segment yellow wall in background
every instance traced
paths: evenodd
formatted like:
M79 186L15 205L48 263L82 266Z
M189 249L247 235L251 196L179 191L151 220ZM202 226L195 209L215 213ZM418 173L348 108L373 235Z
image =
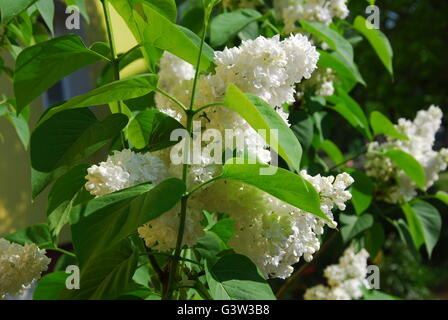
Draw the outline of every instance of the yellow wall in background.
M31 200L31 175L29 153L25 150L18 137L12 125L4 118L0 118L0 237L1 237L32 224L44 221L45 217L45 204L46 192L33 203ZM0 92L5 93L8 97L12 96L12 91L11 84L4 76L0 76ZM35 121L37 117L42 111L40 103L33 103L31 110L31 122Z
M23 148L15 131L9 122L5 118L0 118L0 238L15 231L36 223L46 221L46 207L47 191L40 195L35 202L31 202L31 180L29 152ZM100 1L97 1L87 1L88 9L94 16L90 25L85 25L86 43L90 44L94 41L107 41L103 24L94 21L104 21ZM114 34L118 52L123 53L135 46L137 42L123 20L111 5L111 18L114 30ZM141 59L126 67L121 73L122 78L145 70L145 62ZM4 76L0 76L0 92L5 93L8 97L12 96L11 84ZM31 120L32 125L43 111L41 101L37 101L32 105ZM69 240L67 233L61 239ZM95 83L93 78L91 84ZM100 71L95 68L95 72Z
M131 31L130 31L125 22L112 6L113 5L109 5L111 19L113 27L114 39L118 53L123 53L135 46L137 42ZM146 66L143 59L139 59L126 66L120 73L121 78L127 77L146 70ZM105 27L104 17L102 11L101 3L99 1L95 2L98 12L100 12L103 23L103 29Z

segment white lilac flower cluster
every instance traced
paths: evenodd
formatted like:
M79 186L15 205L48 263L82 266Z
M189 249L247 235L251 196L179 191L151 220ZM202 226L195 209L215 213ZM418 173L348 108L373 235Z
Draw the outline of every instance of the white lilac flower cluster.
M288 33L297 29L296 22L299 20L320 22L328 25L332 22L334 17L342 19L346 18L349 13L347 6L347 0L274 0L274 7L278 15L283 18L285 26L284 31Z
M382 143L374 142L369 143L368 148L367 160L365 165L367 175L375 178L380 182L382 191L379 197L391 203L396 203L401 199L406 201L411 199L417 194L416 190L417 186L403 171L398 169L391 160L384 155L387 150L398 149L403 151L411 155L421 164L424 169L426 178L425 190L431 187L439 178L438 174L447 168L448 160L448 149L444 148L438 151L433 150L435 136L441 125L443 114L439 107L435 106L430 106L429 110L420 110L413 121L401 118L395 126L399 132L407 136L410 140L402 140L388 137L386 142Z
M222 51L215 51L215 57L216 67L215 74L211 75L201 76L198 92L196 98L196 106L222 101L228 84L233 83L244 92L253 94L263 99L274 107L279 107L283 104L294 102L295 84L299 83L304 79L309 79L316 68L319 54L306 36L298 34L289 37L281 41L278 35L271 38L260 36L254 40L246 40L238 47L226 48ZM160 63L159 85L162 89L169 92L186 105L190 100L190 90L192 81L194 77L194 70L193 66L165 51ZM177 110L177 106L161 94L157 92L156 99L158 107L162 109L167 107Z
M167 175L167 171L165 165L160 158L149 153L135 153L130 150L126 149L122 151L116 151L108 157L106 161L102 162L98 165L94 165L88 168L88 174L85 178L89 181L85 184L86 189L93 195L100 196L107 194L145 182L151 181L153 184L157 184L163 180Z
M356 254L353 247L348 247L340 258L338 264L328 266L324 271L324 275L328 281L328 286L322 285L318 285L308 289L304 295L304 300L350 300L359 299L363 296L362 286L369 287L367 280L366 282L367 270L367 260L369 256L368 252L364 249L362 249Z
M216 69L214 74L201 76L195 101L197 107L207 104L223 101L228 83L233 83L244 92L253 94L263 99L275 108L279 115L287 122L288 114L282 110L282 104L294 102L295 86L304 79L309 79L316 68L319 54L309 40L304 35L292 35L281 42L278 35L272 38L259 37L254 40L243 41L241 46L215 52ZM246 149L255 153L260 160L266 163L270 161L270 153L264 139L256 133L243 118L230 109L220 106L215 106L207 109L199 115L197 119L202 121L204 129L217 129L224 137L224 130L230 128L241 133L244 138ZM160 80L159 84L161 88L174 96L184 104L188 104L191 98L190 90L194 76L194 69L191 65L167 52L165 52L161 60L159 74ZM183 122L181 110L170 100L162 94L156 93L156 104L158 109ZM178 73L183 70L183 74Z
M328 97L333 95L335 90L334 85L335 75L334 71L330 68L320 68L315 71L310 79L300 84L299 89L297 95L299 97L303 96L305 90L309 89L313 90L316 95L324 97Z
M237 252L248 255L267 276L286 278L292 273L292 266L302 256L309 261L320 246L317 235L322 234L325 221L311 214L293 207L255 188L236 182L218 180L193 194L188 200L186 230L183 238L184 244L191 247L203 233L200 223L203 209L228 213L235 221L237 227L236 236L228 242ZM260 37L255 40L244 41L241 46L215 53L217 67L214 75L201 75L195 106L223 101L227 84L234 83L245 92L256 95L270 103L286 121L286 116L280 107L283 103L294 101L295 85L305 78L309 78L315 68L319 55L305 36L297 35L280 41L279 37L268 39ZM172 163L170 157L174 147L151 154L138 155L126 149L113 155L118 161L111 159L89 169L86 186L89 191L98 196L148 180L156 183L166 177L182 177L182 165ZM236 113L225 107L218 106L205 109L196 119L202 122L199 130L216 129L224 136L224 129L232 129L238 132L237 137L243 137L250 151L256 154L261 161L270 162L270 152L264 140ZM191 65L166 52L160 61L160 88L173 95L184 104L189 104L194 69ZM345 189L354 181L347 173L333 177L310 176L303 171L301 174L312 183L321 195L321 208L333 222L330 227L336 226L331 210L336 206L341 210L346 209L344 204L352 195ZM166 251L175 247L179 223L179 204L170 211L139 228L138 233L153 250ZM200 163L191 165L187 182L190 188L221 173L222 165L213 163L213 159L202 154ZM180 109L162 94L156 93L156 104L158 109L184 122ZM120 154L125 153L142 160L133 160Z
M0 299L8 295L16 296L22 294L23 290L25 289L36 280L40 279L41 273L47 270L50 259L45 256L45 250L41 250L34 244L25 244L24 246L14 243L12 243L2 238L0 240Z
M167 165L168 162L163 159L164 154L149 153L136 153L128 149L120 151L116 151L103 162L98 165L91 166L88 170L87 181L85 185L86 189L93 195L98 197L146 182L150 182L154 185L158 184L167 177L171 176L181 178L181 173L176 167L173 171ZM178 205L169 211L157 218L142 226L138 230L139 234L145 241L147 245L155 250L164 251L174 248L176 245L177 234L180 221L179 214L180 210ZM203 235L200 222L202 217L199 200L192 197L189 202L187 220L183 243L188 246L192 246L196 243L196 239Z
M227 180L217 181L201 193L207 198L206 209L213 211L226 212L235 222L236 229L235 236L229 240L229 245L238 253L248 256L258 267L263 273L266 278L270 277L285 278L289 277L293 271L293 266L303 256L306 261L311 261L314 253L319 250L320 246L318 235L322 234L324 225L334 228L338 224L334 221L332 211L333 207L337 207L341 210L345 210L345 202L351 198L351 194L345 189L353 183L352 177L346 173L340 174L336 177L309 176L305 170L299 173L312 184L320 194L321 200L321 209L332 222L327 222L323 219L285 203L270 195L250 186L234 181Z
M271 38L259 37L254 40L243 41L240 47L226 48L220 52L215 52L216 68L216 75L208 76L214 80L206 79L202 80L214 84L214 89L207 85L205 92L199 92L205 102L221 101L227 84L232 82L244 92L256 95L275 107L279 107L284 103L294 102L294 85L300 83L302 79L309 79L316 66L319 57L318 53L307 37L297 34L289 37L281 41L278 35Z

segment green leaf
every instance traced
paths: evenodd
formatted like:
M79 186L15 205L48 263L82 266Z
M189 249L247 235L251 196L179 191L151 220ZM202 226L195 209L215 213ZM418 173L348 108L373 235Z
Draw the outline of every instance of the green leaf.
M264 137L267 143L298 172L300 171L300 164L302 153L301 145L290 128L286 125L284 121L273 108L264 101L256 96L249 94L245 94L233 84L228 84L224 105L235 111L241 116L256 130L262 129L266 130L266 137ZM277 130L278 137L271 137L271 129Z
M53 108L43 115L38 125L62 111L67 110L107 104L118 101L127 100L145 95L154 90L157 86L158 76L153 74L141 74L112 82L84 94L71 99L59 106Z
M309 114L303 110L298 110L291 112L289 117L289 121L292 125L291 124L291 129L296 136L304 150L308 150L312 143L314 132L314 124L313 117Z
M231 219L226 218L220 220L215 224L213 226L210 230L220 237L220 239L225 243L234 236L235 232L235 221Z
M94 43L90 46L90 50L91 50L109 59L111 58L111 51L108 43L99 41ZM108 65L110 65L109 63Z
M443 202L448 205L448 193L447 193L443 191L438 191L435 196L435 198L436 198L442 201Z
M309 32L321 40L328 44L331 49L339 53L343 56L346 61L351 62L353 61L353 48L349 41L342 36L338 33L329 27L319 22L315 22L299 21L305 31Z
M170 141L170 136L173 130L178 129L183 127L178 121L159 111L154 109L152 110L146 110L139 113L131 120L127 129L127 135L129 140L135 148L140 149L148 147L149 152L169 147L179 142L177 141Z
M38 0L36 4L36 6L45 23L48 27L52 35L53 34L54 34L53 22L55 9L54 2L54 0Z
M131 10L133 8L119 0L112 0L111 2L133 31L138 37L145 47L153 47L168 51L193 65L196 65L199 52L199 46L200 40L195 34L184 28L175 24L152 7L143 3L144 13L144 18L138 12ZM206 46L202 52L200 70L206 70L211 71L214 66L214 57L211 49Z
M18 114L27 105L62 78L78 70L99 60L106 58L87 48L80 37L76 35L66 35L34 45L23 50L17 58L16 62L14 80L14 92L17 99L17 108Z
M146 286L145 285L141 285L130 282L126 288L126 290L116 299L119 300L149 300L150 297L158 297L159 299L155 299L160 301L160 298L157 294Z
M33 169L35 168L31 168L31 181L32 195L32 199L34 199L51 183L54 178L52 174L53 173L43 172L38 172L40 171Z
M409 178L413 180L420 189L424 189L426 182L425 173L423 168L419 162L411 155L401 150L397 149L391 149L384 154L391 159L395 163L399 169L403 170Z
M215 264L218 259L218 254L224 250L228 249L228 247L224 241L213 231L205 231L205 235L198 239L195 249L207 262L211 264Z
M356 16L354 23L354 28L364 35L367 39L373 48L388 71L393 76L393 68L392 64L393 54L392 48L387 38L381 31L374 28L365 18L361 16ZM370 28L366 27L369 26Z
M26 9L33 4L37 0L2 0L0 3L1 20L1 24L5 25L7 23L13 18L24 10Z
M403 140L409 140L409 138L405 135L398 131L391 121L385 116L381 113L377 111L373 111L370 115L370 123L372 127L375 136L380 134L384 134L391 137Z
M31 159L32 167L41 172L50 172L60 167L67 167L84 159L98 150L118 135L127 123L127 117L122 114L113 114L109 116L102 121L98 121L91 111L87 109L80 110L68 110L57 114L37 127L33 133L31 139Z
M260 272L250 259L242 255L234 254L224 255L214 266L206 268L206 276L210 291L211 296L216 300L275 300L275 297L269 285L263 277Z
M57 272L49 273L43 277L38 281L35 289L33 293L33 300L59 300L61 294L66 288L66 280L69 275L63 271L59 271Z
M202 3L205 9L212 10L214 6L215 6L222 0L202 0Z
M17 115L16 114L12 112L8 112L5 116L6 120L7 118L13 126L21 142L25 149L27 149L29 144L30 136L30 134L28 122L23 112Z
M67 254L64 253L58 258L54 266L53 270L56 271L65 271L68 266L73 265L77 265L77 260L76 256L74 256Z
M424 243L429 256L430 257L435 246L440 236L442 222L440 214L436 208L427 202L420 200L415 200L410 203L404 203L401 205L409 225L409 229L414 241L415 246L418 250L423 243Z
M151 185L145 184L123 190L88 201L73 208L70 215L71 219L72 238L75 249L80 265L83 266L87 261L131 234L137 231L137 228L151 220L156 218L173 207L181 197L185 190L185 186L182 181L174 178L169 178L153 188Z
M347 78L351 80L356 81L366 86L366 84L359 71L355 63L351 61L346 60L339 52L328 53L328 52L322 50L318 50L320 54L318 62L318 66L322 68L330 68L336 72L340 77Z
M48 197L48 202L47 215L50 229L53 235L57 236L64 225L69 222L71 208L75 205L78 197L86 182L85 176L87 175L87 168L90 166L86 164L82 164L74 167L56 181L51 190Z
M367 213L360 216L351 215L343 214L340 215L340 221L345 225L341 229L341 235L344 242L346 243L361 233L368 229L372 227L374 222L373 216Z
M46 249L55 248L54 242L49 229L48 225L44 223L39 223L41 224L36 224L26 228L18 231L4 238L11 242L17 243L21 245L29 244L33 243L37 245L40 249Z
M416 247L414 242L414 238L411 232L409 227L404 220L400 219L393 222L399 233L400 237L403 242L407 247L415 258L418 260L420 259L419 253L417 248ZM403 211L407 210L411 210L413 209L409 209L402 206ZM409 214L412 215L412 213Z
M177 11L176 4L175 0L132 0L129 2L133 2L133 6L134 6L138 3L142 3L152 8L152 9L171 21L171 22L175 23L177 19Z
M77 110L67 110L56 115L38 127L34 132L31 139L32 189L32 194L34 199L53 179L56 179L67 171L73 165L75 165L101 148L116 137L125 126L127 122L126 116L119 114L111 115L102 121L98 121L90 110L86 109L79 109Z
M401 300L401 299L395 296L390 295L378 290L372 289L374 290L364 290L364 294L363 296L364 300Z
M257 21L254 21L243 28L238 34L239 39L243 41L249 40L253 40L260 36L260 30L259 25Z
M241 9L221 14L217 16L211 21L210 26L210 42L212 46L220 46L226 43L238 34L238 32L245 28L248 25L253 22L258 20L262 15L258 11L250 9Z
M143 58L142 51L138 48L135 47L125 53L118 56L119 62L119 66L120 72L129 65L138 59ZM102 70L101 75L97 78L96 83L98 87L102 86L115 80L114 77L114 72L113 68L111 64L107 64ZM96 47L97 50L101 48L98 44ZM109 47L106 48L110 51Z
M304 179L300 176L284 169L261 164L240 164L242 159L229 159L224 166L220 179L230 179L240 181L246 184L251 185L270 194L275 197L291 205L322 218L330 222L329 218L320 210L320 199L319 195L311 183ZM263 174L261 170L267 170L271 173L275 172L274 174L268 175Z
M350 192L352 195L351 201L354 207L357 214L360 214L369 208L373 198L374 189L374 185L371 179L363 172L359 170L352 169L348 169L347 172L353 177L354 181L350 188Z
M372 136L367 118L366 117L363 110L360 106L355 100L351 98L347 92L337 85L336 88L337 96L328 97L328 100L336 105L329 108L337 112L342 116L354 127L366 137L370 140L372 140Z
M178 25L175 26L184 33L194 44L198 49L200 46L201 40L195 33L188 29L182 26ZM212 63L209 68L209 69L203 71L206 71L213 72L214 64L214 51L205 41L203 45L202 58L205 54L206 57L212 61ZM196 65L198 61L196 61L191 65ZM199 52L197 52L198 56ZM165 50L169 51L168 49ZM201 67L200 70L202 70Z
M320 144L319 149L320 149L326 152L330 157L334 163L336 165L337 165L344 162L344 157L339 147L330 140L325 140Z
M140 1L132 0L110 0L109 2L123 19L137 41L142 47L140 49L146 62L149 71L156 72L157 63L161 56L163 52L159 49L155 48L154 46L150 45L151 41L146 33L145 34L146 23L144 19L138 12L134 11L134 4ZM140 13L144 14L143 10L139 10Z
M80 290L71 290L70 293L67 289L62 297L63 299L92 300L98 300L115 299L122 294L133 275L137 266L138 252L130 243L127 238L107 248L98 255L89 260L87 264L81 268Z
M364 245L365 249L369 252L371 259L374 260L375 258L381 250L384 244L385 240L385 233L383 228L381 224L377 223L374 223L372 227L365 231L364 238Z

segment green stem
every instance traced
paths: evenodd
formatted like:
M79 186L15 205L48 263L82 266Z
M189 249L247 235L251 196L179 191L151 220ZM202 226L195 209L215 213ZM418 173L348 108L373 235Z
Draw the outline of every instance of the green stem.
M172 298L174 290L174 282L176 278L182 248L182 244L185 226L187 211L187 207L188 195L185 194L182 198L181 201L180 220L175 250L170 270L169 276L167 293L163 298L168 300ZM190 104L189 108L186 112L187 120L187 131L190 139L192 133L192 125L194 114L193 108L194 104L196 90L199 73L199 68L201 60L202 52L204 46L209 14L206 13L204 19L204 23L199 51L194 79ZM188 145L186 149L186 159L184 159L182 170L182 180L187 186L189 162L190 155L189 154L190 144L188 139Z
M180 106L182 110L186 113L188 109L187 108L184 104L174 97L167 92L162 89L158 88L156 88L155 91L160 93L166 97L171 100L179 106Z
M199 76L200 62L201 62L203 47L205 42L205 38L208 24L208 17L205 17L204 22L202 33L201 41L199 51L199 53L196 66L195 74L192 91L190 104L189 109L192 110L193 108L195 97L197 84Z
M222 106L223 104L223 102L215 102L217 103L213 103L207 104L195 110L194 109L194 114L197 114L202 111L208 108L215 106Z
M99 0L101 1L105 18L107 32L109 44L111 52L111 65L113 72L115 82L116 81L120 80L119 61L115 45L113 32L109 9L109 4L108 0ZM123 130L121 136L122 144L124 148L129 148L125 138ZM119 114L123 112L122 107L121 101L117 101Z
M177 274L177 270L180 258L180 255L182 247L182 243L185 225L186 217L186 208L187 197L183 196L181 200L181 207L180 218L179 229L176 243L176 247L171 265L168 282L166 295L165 295L164 299L169 300L171 299L173 294L174 288L174 284Z
M136 50L140 48L141 46L142 48L142 43L141 45L140 43L136 45L123 54L117 57L118 63L122 61L125 57L132 53Z
M49 250L56 251L76 258L76 255L73 253L61 248L50 248L46 250Z
M108 3L108 0L101 0L102 5L104 14L105 16L106 27L107 31L109 44L111 52L112 59L111 62L114 74L114 78L115 80L119 80L120 79L118 62L118 58L116 49L114 41L114 37L113 32Z
M192 194L206 185L209 184L214 181L220 178L220 176L215 176L217 177L213 177L213 178L206 181L197 185L187 192L186 195L188 197L192 195Z
M276 33L280 35L282 35L282 32L279 31L278 28L275 27L269 20L265 20L264 23L269 27Z
M153 269L157 274L161 283L163 283L165 278L165 274L159 265L157 261L153 255L151 255L151 252L148 252L148 255L149 261Z

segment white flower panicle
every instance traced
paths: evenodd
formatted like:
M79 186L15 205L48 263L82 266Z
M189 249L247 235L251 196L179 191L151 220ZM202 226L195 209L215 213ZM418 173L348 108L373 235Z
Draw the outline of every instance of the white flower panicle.
M192 247L203 233L201 225L202 209L228 213L235 221L237 228L236 234L228 243L238 252L247 255L259 266L266 276L286 278L292 273L292 266L303 256L309 261L320 245L317 235L322 234L324 225L335 226L331 209L336 206L343 211L344 203L352 196L345 189L354 181L349 175L343 174L336 177L312 177L304 172L300 173L317 188L321 195L321 209L333 223L328 223L322 219L291 206L255 188L237 182L218 180L193 194L188 200L186 229L183 240L185 245ZM227 83L234 83L243 91L256 95L270 103L286 121L287 115L281 108L281 104L294 101L295 85L310 77L316 66L319 55L307 38L301 35L295 35L281 41L278 36L269 39L261 37L243 42L241 46L215 53L217 67L215 74L200 77L195 107L224 100ZM248 149L264 162L270 162L270 151L263 138L254 131L244 119L228 108L217 106L203 110L196 119L202 121L199 130L215 129L225 138L225 129L234 129L238 133L231 139L243 139ZM143 178L134 166L126 166L127 161L117 163L110 159L103 165L92 167L86 187L97 196L132 185L129 180L135 174L134 179ZM138 232L148 246L155 250L164 251L175 248L179 223L179 205L139 228ZM191 66L166 52L161 62L160 79L164 90L183 102L188 103L194 70ZM211 156L202 155L200 164L191 164L187 183L190 187L210 179L220 172L222 165L213 164ZM161 162L169 163L162 175L181 177L183 166L170 164L170 148L156 153ZM158 92L156 102L159 109L172 115L181 115L180 110ZM117 182L107 174L112 168L119 173ZM216 141L202 142L202 151ZM180 121L186 120L179 116Z
M10 295L14 296L22 294L24 289L28 288L34 281L40 279L42 272L47 270L50 260L45 254L45 250L41 250L34 244L25 244L24 246L14 243L12 243L2 238L0 240L0 298L4 298L6 295Z
M296 21L301 20L315 22L320 22L329 25L335 17L337 18L344 19L348 16L349 12L347 5L347 0L274 0L274 7L278 15L283 18L285 26L285 32L293 32L296 28Z
M215 51L215 57L216 67L215 74L211 75L201 76L196 99L196 106L222 101L224 97L228 83L232 83L239 87L243 92L254 94L263 99L274 107L278 107L285 103L294 102L295 84L299 83L304 79L309 79L316 68L319 54L306 36L298 34L289 37L281 41L278 35L271 38L260 36L253 40L245 40L239 47L226 48L222 51ZM161 60L159 75L161 88L173 95L182 102L187 103L190 99L190 90L194 76L194 67L169 53L165 52ZM157 107L163 110L169 107L177 108L161 94L156 93Z
M94 165L87 169L88 173L86 177L87 181L85 185L86 189L93 195L100 196L107 194L145 182L149 181L156 185L162 181L167 176L167 170L164 164L160 158L149 153L135 153L127 148L121 151L116 151L108 157L106 161L102 162L98 165Z
M321 209L333 223L329 223L309 213L294 207L256 188L234 181L218 181L201 193L206 197L205 208L209 210L228 213L235 222L236 226L235 236L229 240L229 245L238 253L248 256L259 268L266 278L270 277L285 278L289 277L293 271L292 265L298 262L302 256L307 261L311 261L314 253L320 249L320 243L317 236L323 233L325 223L331 227L337 226L331 211L335 206L342 210L346 209L344 202L351 198L350 193L345 190L354 180L346 173L333 177L310 176L303 170L300 174L311 183L318 191L321 197Z
M215 74L200 77L195 103L197 107L210 103L223 101L228 83L232 83L239 87L242 91L256 95L269 103L287 123L288 114L281 108L281 104L294 102L295 86L304 79L308 79L316 68L319 55L316 49L306 37L301 35L292 35L281 42L279 35L272 38L259 37L254 40L243 41L241 46L215 52L216 67ZM239 130L249 151L254 152L261 161L266 163L270 161L270 152L264 139L253 130L248 123L235 112L225 107L218 106L205 109L195 120L201 120L204 129L217 129L223 137L226 129ZM195 72L191 65L166 52L162 58L159 75L162 89L173 95L184 104L189 103L191 95L190 90ZM160 93L156 93L156 103L158 109L183 122L181 110L175 104Z
M315 94L319 96L327 97L333 95L335 90L334 85L335 75L334 71L330 68L320 68L315 71L310 79L305 81L300 84L300 88L298 94L299 97L303 96L306 89L310 89L314 90Z
M158 83L159 88L171 94L181 101L184 105L188 105L191 94L192 82L195 75L195 70L193 66L187 62L170 53L166 50L160 60L159 80ZM156 93L155 98L156 104L159 110L165 113L179 121L181 120L183 115L177 105L171 100L162 94Z
M177 172L167 167L161 157L155 154L147 153L136 153L128 149L120 151L115 151L113 155L109 156L106 161L88 168L87 182L85 186L90 193L98 197L146 182L151 181L155 186L169 176L181 177L181 171ZM174 208L146 224L138 229L140 236L144 239L146 244L155 250L164 251L175 248L180 220L179 215L180 210L178 204ZM192 198L189 202L187 213L187 226L185 230L183 241L184 245L193 246L196 242L197 238L203 234L200 222L202 217L198 202Z
M395 203L401 199L410 201L417 193L415 183L402 171L397 168L391 160L384 155L387 150L398 149L403 151L411 155L421 164L424 169L426 178L425 190L431 187L439 178L439 173L447 168L448 160L448 149L444 148L438 151L433 150L435 136L441 125L443 114L439 107L435 106L430 106L429 110L420 110L417 114L416 118L412 121L401 118L396 126L397 130L408 137L410 140L402 140L388 137L386 142L381 144L377 142L373 142L368 145L368 158L365 166L367 175L375 178L380 182L383 192L381 196L384 200Z
M340 257L338 264L328 266L324 271L324 275L328 281L328 286L322 285L318 285L308 289L304 295L304 300L347 300L358 299L362 297L362 286L368 287L368 283L366 279L367 273L367 260L369 256L368 252L364 249L362 249L356 254L354 248L350 246L344 252L343 256Z
M170 210L159 217L138 228L139 236L144 239L146 246L154 250L162 252L174 249L176 245L180 221L179 215L180 209L180 202ZM197 239L204 235L201 223L203 217L202 212L202 204L200 200L193 197L191 197L187 204L187 212L184 233L181 245L191 247L197 243Z
M205 90L199 92L205 103L210 102L221 101L227 84L232 82L244 92L256 95L275 107L279 107L284 103L294 102L294 85L300 83L304 78L309 79L317 64L319 54L306 36L298 34L289 37L281 41L278 35L271 38L260 36L254 40L245 40L240 46L215 52L216 68L216 74L203 79L209 83L211 77L214 87L207 86Z

